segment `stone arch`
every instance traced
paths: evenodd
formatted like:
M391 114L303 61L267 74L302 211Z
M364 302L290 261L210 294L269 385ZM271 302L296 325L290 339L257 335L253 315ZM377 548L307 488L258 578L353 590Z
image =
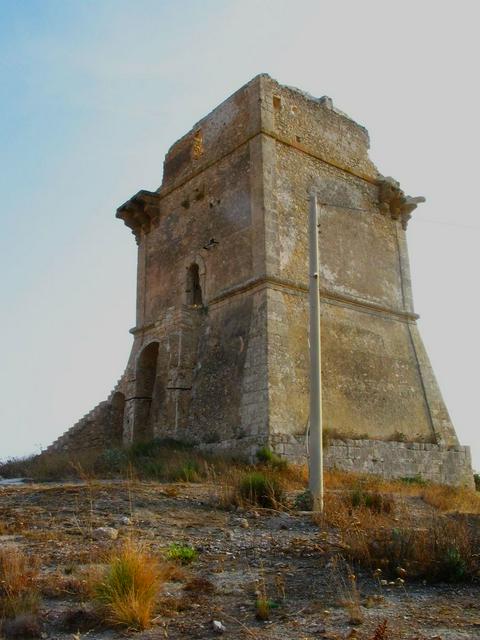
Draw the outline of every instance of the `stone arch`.
M120 392L115 392L111 400L111 434L112 444L120 445L123 441L123 430L125 411L125 405L126 399L124 394Z
M133 441L147 441L153 439L154 435L153 424L151 412L152 402L154 396L157 376L159 344L158 342L151 342L143 348L138 357L136 363L135 386L135 405L133 431Z

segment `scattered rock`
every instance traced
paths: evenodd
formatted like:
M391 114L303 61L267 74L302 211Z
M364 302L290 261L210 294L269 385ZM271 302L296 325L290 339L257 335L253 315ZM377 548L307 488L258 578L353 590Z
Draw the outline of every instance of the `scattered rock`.
M119 519L119 523L123 526L127 526L132 524L132 519L127 516L123 516Z
M213 630L215 633L222 634L226 631L226 627L222 624L222 622L217 620L213 620L212 623Z
M100 527L92 530L92 537L96 540L116 540L118 536L118 530L112 527Z

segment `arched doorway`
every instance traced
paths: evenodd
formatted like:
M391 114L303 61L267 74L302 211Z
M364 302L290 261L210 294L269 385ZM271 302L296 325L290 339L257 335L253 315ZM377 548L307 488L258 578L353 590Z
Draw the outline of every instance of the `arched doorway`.
M157 366L159 346L159 342L152 342L145 347L137 360L136 375L135 410L133 432L133 442L153 440L153 428L151 412L152 400L154 394L157 371Z
M111 401L111 432L112 444L121 445L123 441L123 430L125 407L125 395L120 392L115 392Z

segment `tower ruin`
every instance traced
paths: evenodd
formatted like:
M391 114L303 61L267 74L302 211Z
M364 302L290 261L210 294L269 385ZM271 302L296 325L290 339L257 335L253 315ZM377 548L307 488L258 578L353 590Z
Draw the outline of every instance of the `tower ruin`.
M419 199L406 197L396 181L382 177L368 157L369 140L367 131L333 106L329 98L316 99L296 89L280 85L267 75L259 75L211 112L170 148L165 158L163 182L157 191L141 190L118 209L117 215L132 231L138 244L137 307L132 350L126 369L110 396L53 444L50 451L168 437L191 442L209 451L243 454L251 457L263 445L292 460L304 460L307 452L308 412L308 193L313 183L318 190L323 379L324 421L330 441L325 460L331 466L398 477L417 475L444 483L472 484L469 447L460 447L419 333L413 305L406 237L408 221Z

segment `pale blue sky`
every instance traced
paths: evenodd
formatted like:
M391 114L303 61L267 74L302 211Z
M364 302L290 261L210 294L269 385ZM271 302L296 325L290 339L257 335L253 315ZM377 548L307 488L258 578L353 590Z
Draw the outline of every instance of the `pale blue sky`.
M479 352L477 280L480 269L480 222L476 184L480 142L479 121L477 10L475 2L350 1L218 0L153 1L143 0L0 0L0 182L2 195L0 245L2 281L1 299L0 458L28 453L48 444L107 394L124 369L131 344L128 330L134 323L136 247L132 236L114 217L116 207L140 188L156 189L161 182L163 157L168 147L213 107L260 71L316 95L330 95L337 106L370 129L372 156L382 173L396 177L409 194L427 196L408 229L416 308L421 315L420 327L461 441L473 447L476 468L480 468L477 397Z

